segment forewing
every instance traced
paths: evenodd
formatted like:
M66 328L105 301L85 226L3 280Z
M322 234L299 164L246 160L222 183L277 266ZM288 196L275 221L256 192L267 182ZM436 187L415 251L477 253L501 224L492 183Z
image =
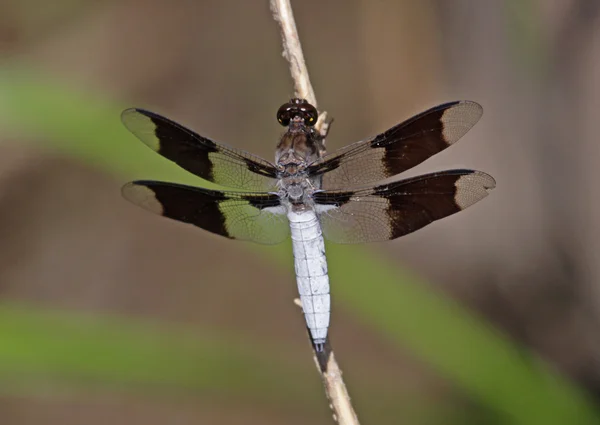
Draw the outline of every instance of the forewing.
M433 222L463 210L487 196L489 191L495 187L495 180L490 176L482 172L470 170L448 170L398 181L369 188L352 191L317 191L313 196L320 219L325 237L333 242L342 243L358 243L391 240L415 231Z
M281 242L289 235L289 227L284 208L280 204L279 196L275 194L220 191L156 181L135 181L125 185L122 190L123 196L133 203L151 212L182 222L191 224L213 233L233 239L251 241L262 244L276 244Z
M307 168L309 175L323 175L323 189L343 189L373 183L396 175L417 165L453 144L469 131L482 116L483 110L479 104L469 101L456 101L437 106L411 118L370 139L352 144L318 160Z
M208 181L224 186L249 191L273 191L275 187L277 172L274 166L267 161L244 151L235 149L215 142L192 131L166 118L152 112L141 109L127 109L122 114L122 121L127 128L146 145L166 158L174 162L186 170Z

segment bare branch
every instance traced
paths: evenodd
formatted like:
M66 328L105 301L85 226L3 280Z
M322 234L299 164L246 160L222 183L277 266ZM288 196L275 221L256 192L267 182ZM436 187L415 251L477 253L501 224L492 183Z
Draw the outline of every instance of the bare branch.
M301 98L305 99L317 108L317 106L315 94L311 84L294 18L292 8L289 0L271 0L270 4L274 19L279 23L282 37L283 47L283 55L288 61L290 65L290 72L295 84L296 95Z
M274 19L279 23L282 38L283 50L283 55L289 62L291 75L294 81L296 97L305 99L314 106L318 108L316 97L309 76L294 18L292 8L289 0L270 0L270 5ZM322 112L315 127L324 137L327 133L327 130L330 122L327 122L327 112Z
M296 96L305 99L317 108L316 97L310 81L290 2L290 0L271 0L270 4L274 19L279 23L282 39L283 49L283 55L288 61L290 65L290 72L295 84ZM327 397L333 412L334 420L340 425L359 425L358 419L353 409L349 395L342 377L342 372L337 363L328 338L322 351L317 351L308 332L309 340L313 349L315 362L320 373ZM324 138L326 135L331 121L327 121L327 115L324 111L319 117L316 127ZM296 304L301 306L300 299L295 299ZM324 155L324 149L320 154Z
M334 419L339 425L359 425L358 419L352 405L350 397L342 377L342 372L335 358L330 342L328 338L322 352L316 351L311 339L310 334L307 328L308 337L313 349L314 359L321 376L326 395L330 403ZM300 299L294 299L295 304L302 307Z

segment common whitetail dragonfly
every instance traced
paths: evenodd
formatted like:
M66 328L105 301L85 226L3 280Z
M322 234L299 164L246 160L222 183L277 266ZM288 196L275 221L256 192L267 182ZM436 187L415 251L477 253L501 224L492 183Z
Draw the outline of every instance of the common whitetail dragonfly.
M330 291L323 236L332 242L355 243L391 240L415 231L435 221L461 211L487 196L495 186L494 178L482 172L466 169L447 170L389 182L383 181L413 167L458 141L482 116L482 106L472 101L456 101L437 106L407 120L374 137L353 144L324 156L324 138L314 129L318 116L317 109L303 99L295 98L278 108L277 119L286 129L276 148L275 164L241 150L217 143L155 113L141 109L126 109L121 119L129 130L149 147L186 170L208 181L242 191L224 191L149 180L133 181L122 188L124 198L154 213L195 226L225 237L265 244L278 244L291 234L298 288L307 325L315 348L321 351L327 337L330 312Z

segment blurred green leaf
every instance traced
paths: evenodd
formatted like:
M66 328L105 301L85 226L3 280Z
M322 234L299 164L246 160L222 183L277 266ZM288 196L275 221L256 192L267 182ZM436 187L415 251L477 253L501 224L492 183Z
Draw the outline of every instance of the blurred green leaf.
M578 389L534 356L512 344L505 336L486 325L483 321L446 298L430 290L424 282L386 262L364 247L327 245L328 257L334 296L397 346L408 348L475 399L504 418L504 423L523 424L578 424L597 423L600 418L590 402ZM62 87L17 73L0 73L0 117L15 134L43 135L43 140L50 142L52 148L102 167L111 172L197 184L201 182L147 150L122 128L118 118L122 108L101 100L90 102L93 96L77 94ZM276 260L283 267L291 269L291 249L254 247L250 249L264 253L266 259ZM76 367L76 363L65 357L62 372L67 373L70 365ZM161 348L152 346L144 350L158 350L160 356ZM247 366L261 368L260 364Z
M538 78L544 78L548 67L548 52L543 40L540 35L544 33L540 27L541 23L539 19L541 15L538 4L529 0L510 0L503 3L505 23L507 30L507 38L510 43L510 49L508 53L513 56L514 63L519 65Z
M0 388L7 392L17 383L23 390L34 389L37 383L50 379L71 380L75 383L85 380L112 387L133 387L175 392L182 391L198 391L243 396L252 395L255 400L266 403L279 402L290 406L295 403L316 405L321 399L310 388L315 385L315 376L310 376L304 369L288 364L284 355L270 357L264 355L264 346L231 343L237 338L230 334L193 328L104 316L98 317L89 314L29 308L6 303L0 305L0 333L2 340L0 347Z
M133 392L149 395L179 395L202 394L212 396L235 397L239 402L289 412L302 411L304 415L320 414L325 405L317 372L311 362L297 363L297 358L275 341L255 345L230 331L218 331L152 321L37 308L4 302L0 306L0 394L35 395L40 391L45 395L50 385L55 390L58 386L66 391L76 389L94 392L102 389ZM422 424L439 423L441 418L461 417L454 407L441 402L433 412L422 400L405 396L400 400L393 395L382 391L375 382L362 382L354 393L363 400L371 399L371 417L381 420L391 416L417 417ZM307 342L305 349L307 356L310 350Z
M484 321L441 294L435 292L423 281L379 260L374 253L352 246L339 246L327 253L332 282L344 282L336 287L341 298L365 321L380 330L399 346L407 347L479 402L505 416L505 423L524 424L576 424L598 423L599 416L582 392L528 351L515 345L506 336L488 325Z
M132 105L119 105L88 93L74 91L29 75L24 71L6 69L0 72L0 124L5 132L11 134L10 140L24 140L37 139L46 148L86 162L110 172L129 178L151 177L158 179L174 180L189 184L197 184L200 180L156 154L141 143L123 126L120 120L121 112Z

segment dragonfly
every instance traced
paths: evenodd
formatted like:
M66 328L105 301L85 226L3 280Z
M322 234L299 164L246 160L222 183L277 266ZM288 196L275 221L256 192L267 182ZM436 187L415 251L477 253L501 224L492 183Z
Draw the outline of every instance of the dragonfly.
M277 121L286 128L276 147L274 163L245 151L216 142L158 114L142 109L127 109L121 114L124 125L148 147L185 170L226 190L219 190L151 180L141 180L128 183L121 189L125 199L156 214L194 226L227 238L266 244L278 244L291 236L297 285L307 327L315 350L322 351L326 342L330 320L330 289L324 239L337 243L359 243L391 240L411 233L433 222L463 210L486 197L495 186L495 179L484 172L468 169L445 170L403 179L392 178L454 144L478 122L484 111L479 104L471 101L454 101L431 108L373 137L349 145L330 154L325 154L325 136L315 129L319 114L316 108L304 99L293 98L277 110Z

